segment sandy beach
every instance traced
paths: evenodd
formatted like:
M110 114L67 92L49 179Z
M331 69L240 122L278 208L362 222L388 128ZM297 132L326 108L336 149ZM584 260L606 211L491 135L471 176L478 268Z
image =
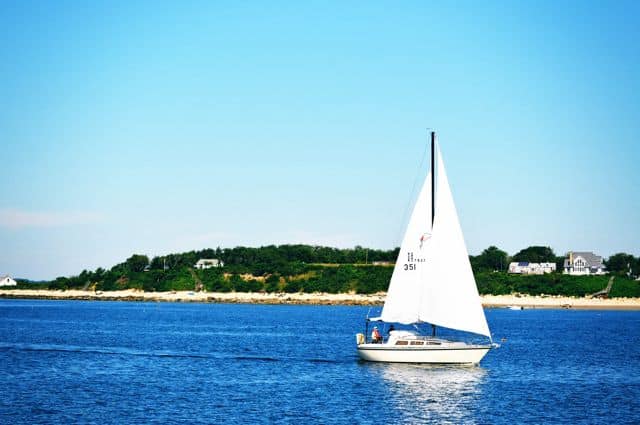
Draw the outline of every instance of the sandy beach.
M483 305L489 308L504 308L512 306L517 306L527 309L537 308L540 309L591 309L614 310L640 310L640 298L608 298L610 299L579 297L550 296L511 295L486 295L481 296Z
M236 303L275 304L341 305L383 305L386 293L380 293L366 295L362 294L294 293L240 293L236 292L222 293L215 293L184 291L158 292L146 292L135 290L129 290L102 292L75 290L60 291L53 290L0 289L0 298L39 299L82 300L127 301ZM486 295L481 297L484 306L490 308L506 308L512 306L519 306L526 309L537 308L568 309L593 309L640 310L640 298L612 298L608 299L563 297L557 296L534 296L514 294L515 295Z

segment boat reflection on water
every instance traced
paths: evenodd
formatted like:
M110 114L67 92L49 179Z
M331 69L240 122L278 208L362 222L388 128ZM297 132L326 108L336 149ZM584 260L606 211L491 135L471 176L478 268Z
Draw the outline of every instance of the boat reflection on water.
M479 367L459 367L428 365L386 364L380 365L380 373L385 382L389 385L389 392L393 400L393 404L405 421L412 423L426 422L441 423L464 423L475 422L477 411L477 402L481 395L481 384L486 374L485 370Z

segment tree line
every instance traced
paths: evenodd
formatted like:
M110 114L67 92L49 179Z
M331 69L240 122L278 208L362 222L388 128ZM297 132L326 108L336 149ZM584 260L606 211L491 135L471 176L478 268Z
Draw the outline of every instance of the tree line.
M99 268L94 271L83 270L78 276L59 277L49 282L37 283L38 287L53 289L79 289L105 291L134 288L146 291L205 290L212 292L284 292L373 293L387 290L399 248L391 250L378 250L359 247L343 249L299 244L252 248L246 247L206 249L149 258L145 255L135 254L110 269ZM606 284L607 276L567 276L561 274L564 258L556 255L550 247L534 246L526 248L512 256L492 245L477 256L469 256L480 292L484 294L503 294L517 292L531 294L585 295L602 289ZM614 286L613 296L640 296L639 284L630 278L639 274L640 258L620 252L608 258L604 263L610 272L621 277ZM557 273L539 276L518 276L505 273L510 261L551 262L557 263ZM200 258L215 258L224 262L224 267L198 270L193 267ZM20 282L20 287L37 285Z

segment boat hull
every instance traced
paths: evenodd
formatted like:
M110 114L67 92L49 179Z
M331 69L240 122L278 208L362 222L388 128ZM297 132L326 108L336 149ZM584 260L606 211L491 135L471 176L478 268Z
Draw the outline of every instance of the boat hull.
M452 346L427 346L421 347L389 346L385 344L361 344L357 347L359 356L362 360L376 362L409 363L434 364L454 364L469 365L478 364L492 347L491 345L480 345L452 344Z

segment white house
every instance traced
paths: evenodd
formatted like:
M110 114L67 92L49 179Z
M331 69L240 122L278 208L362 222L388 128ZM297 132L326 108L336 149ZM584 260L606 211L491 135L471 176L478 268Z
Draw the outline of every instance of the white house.
M17 282L9 276L7 275L8 276L1 277L0 280L0 286L16 286L17 284Z
M197 269L208 269L214 267L223 267L224 263L220 260L216 259L199 259L195 265L193 266Z
M606 274L605 267L602 261L602 257L596 255L591 252L569 252L567 257L564 262L564 268L563 273L573 275L589 275L593 274L598 275Z
M510 263L508 272L514 274L543 274L550 273L556 271L556 263L539 263L517 262Z

